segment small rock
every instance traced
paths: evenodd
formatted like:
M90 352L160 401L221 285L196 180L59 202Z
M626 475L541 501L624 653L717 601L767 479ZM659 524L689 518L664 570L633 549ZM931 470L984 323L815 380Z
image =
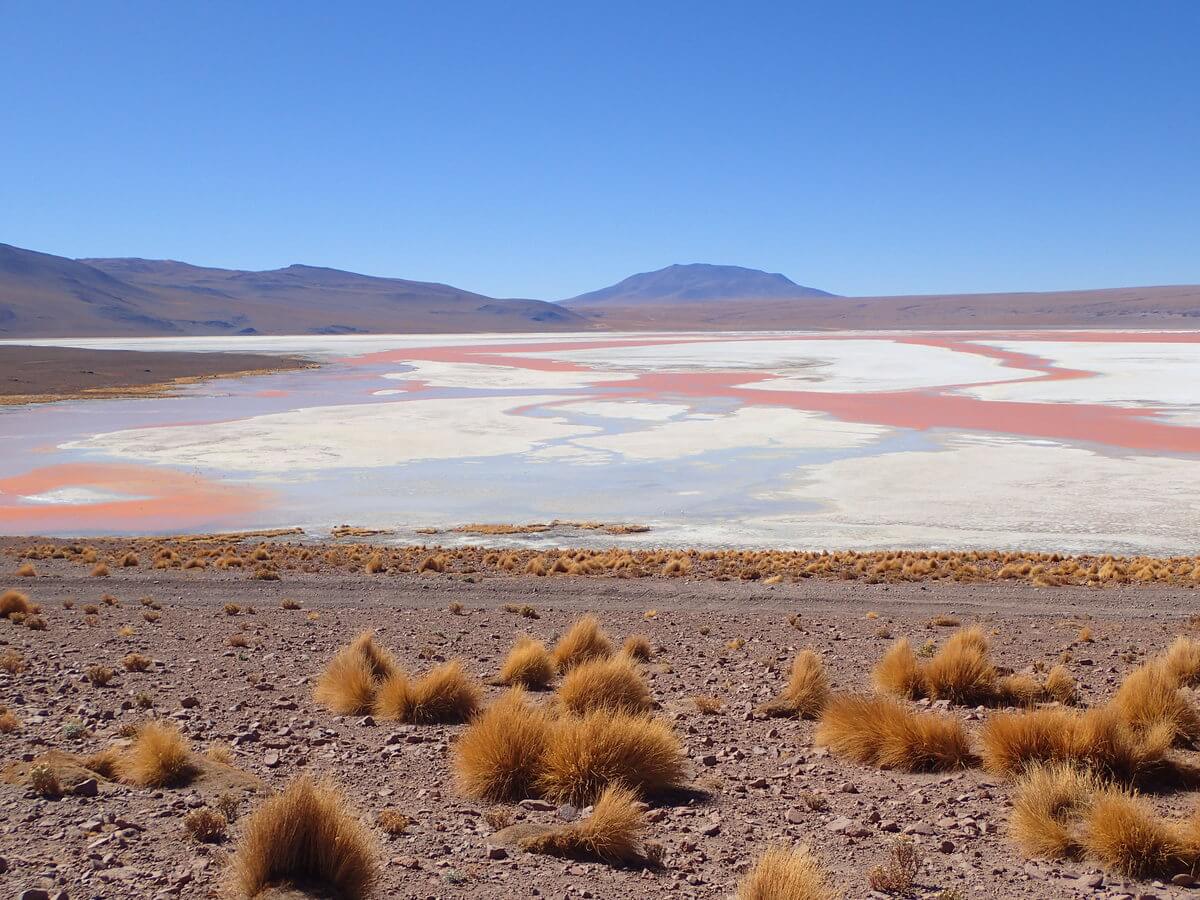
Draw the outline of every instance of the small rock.
M508 852L504 847L488 844L485 851L485 855L487 859L496 860L502 860L508 858Z
M1172 877L1171 882L1173 885L1181 887L1193 887L1197 883L1196 878L1189 873L1185 872L1181 872Z
M186 709L191 709L199 706L199 699L193 696L183 697L180 702L182 707Z
M98 793L98 784L95 778L87 778L74 786L73 792L76 796L85 797L95 797Z

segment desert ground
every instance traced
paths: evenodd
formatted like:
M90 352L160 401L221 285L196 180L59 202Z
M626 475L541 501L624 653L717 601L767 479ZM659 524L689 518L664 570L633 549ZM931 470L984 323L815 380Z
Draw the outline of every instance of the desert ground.
M74 399L162 396L178 386L212 378L290 370L314 365L305 359L245 353L152 352L12 345L2 345L0 349L0 406Z
M839 897L1179 897L1193 895L1186 871L1132 880L1093 859L1027 859L1009 834L1014 783L970 762L927 773L855 763L814 742L815 721L764 715L759 707L784 689L793 657L806 648L819 654L834 692L871 692L871 669L899 637L930 651L964 626L981 624L997 667L1030 674L1061 663L1077 681L1082 707L1107 702L1126 675L1195 627L1196 583L1178 562L1159 565L1159 580L1034 586L1029 565L1019 577L938 578L912 565L887 577L728 577L712 559L687 566L589 575L511 573L495 565L499 553L450 551L435 565L404 565L397 560L437 558L435 551L374 550L362 544L317 547L252 539L70 542L11 538L0 541L0 591L18 590L41 609L0 624L0 705L10 712L0 787L0 878L9 897L217 897L244 822L264 797L303 773L333 777L377 845L379 875L370 897L730 897L762 851L773 845L810 847ZM367 630L414 676L457 659L491 704L507 689L488 684L521 633L552 644L586 613L594 613L616 646L635 633L646 636L654 654L639 666L661 718L682 742L684 776L671 792L650 798L642 817L645 863L621 865L528 852L504 839L514 822L564 826L589 810L535 798L495 804L467 797L455 775L455 749L467 724L401 724L377 715L337 715L314 700L314 686L338 650ZM124 745L152 718L178 725L202 765L201 777L181 787L143 788L79 767L92 754ZM871 869L889 864L898 842L919 851L911 885L878 892L869 885ZM1192 812L1194 779L1148 788L1145 800L1162 816L1180 820ZM942 707L977 743L981 730L1000 710L924 699L911 708ZM229 813L207 842L189 835L184 817L206 806ZM41 796L30 776L36 768L59 776L58 796ZM1181 746L1170 753L1179 772L1196 756ZM389 810L405 827L384 830L378 814ZM129 655L143 656L144 670L126 670ZM531 694L537 704L555 703L549 691Z

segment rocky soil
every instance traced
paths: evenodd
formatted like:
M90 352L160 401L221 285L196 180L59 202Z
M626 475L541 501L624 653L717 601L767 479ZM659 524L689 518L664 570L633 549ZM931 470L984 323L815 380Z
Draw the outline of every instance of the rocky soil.
M40 605L45 631L0 620L0 655L15 650L28 664L24 671L0 674L0 701L22 724L0 738L7 773L0 780L0 897L216 897L238 824L223 843L201 844L187 837L181 820L188 811L233 793L243 815L261 794L303 771L333 775L366 821L395 808L413 819L407 833L391 837L376 829L384 853L380 897L728 898L755 856L770 844L810 844L849 897L868 897L867 872L886 860L898 836L911 835L926 856L912 896L969 898L1182 897L1196 893L1187 887L1124 880L1085 865L1024 860L1006 837L1010 788L977 769L935 776L882 772L843 762L813 747L811 722L757 718L751 710L780 690L793 654L808 646L820 652L837 689L867 689L870 668L894 637L941 641L952 628L930 624L935 615L986 624L998 663L1018 669L1065 660L1091 702L1109 697L1122 675L1190 627L1196 592L1171 587L1035 588L1022 584L949 582L877 584L809 579L772 585L735 581L412 574L283 573L281 580L256 580L243 570L116 568L103 579L66 560L38 560L36 577L16 578L18 542L6 542L0 564L0 591L16 587ZM643 632L658 650L646 669L654 695L687 747L693 792L650 808L649 838L665 848L661 870L630 870L536 856L494 845L493 834L509 822L549 822L576 817L582 811L531 801L497 810L464 798L455 790L450 749L462 726L403 726L366 717L337 717L317 707L311 697L313 679L336 649L369 628L415 673L457 657L481 680L491 676L521 631L551 641L585 610L597 613L614 640ZM198 751L225 743L247 777L151 791L97 779L56 801L37 797L17 775L46 752L92 753L120 740L123 728L153 715L176 720ZM1178 792L1152 798L1163 813L1187 815L1195 798ZM133 651L155 660L145 672L124 672L120 661ZM86 677L93 665L109 665L119 674L99 688ZM719 714L704 715L691 700L697 696L715 696L725 703ZM989 712L955 709L974 732ZM534 607L537 619L505 610L505 605ZM1095 642L1077 640L1086 623Z

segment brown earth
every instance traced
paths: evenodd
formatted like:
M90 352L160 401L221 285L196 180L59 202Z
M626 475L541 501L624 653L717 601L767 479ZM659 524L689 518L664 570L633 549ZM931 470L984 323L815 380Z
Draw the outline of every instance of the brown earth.
M319 562L311 572L283 570L271 581L239 568L167 569L118 565L130 542L92 542L110 577L90 577L91 562L38 557L35 577L14 577L28 540L2 540L0 589L19 588L41 606L44 632L0 620L0 652L17 651L29 667L16 675L0 671L0 701L24 724L2 739L7 762L25 765L48 751L92 753L117 741L121 727L157 715L177 721L198 751L218 742L233 746L233 764L277 788L302 771L336 776L364 820L393 807L416 820L401 837L376 834L384 849L379 897L728 897L753 858L769 844L810 844L849 897L870 896L865 874L886 859L898 835L908 831L927 855L913 897L955 888L966 898L1191 896L1185 889L1129 882L1084 864L1023 860L1006 835L1010 786L976 769L929 775L883 772L844 762L813 746L812 722L757 718L751 710L781 689L793 654L808 646L822 655L836 689L868 689L868 670L896 635L941 642L953 629L931 625L937 615L986 625L998 664L1018 669L1066 658L1087 703L1108 698L1123 675L1189 626L1197 594L1185 586L1035 587L1011 581L972 583L922 580L886 583L810 578L775 583L707 578L524 577L489 574L388 573L373 576ZM654 696L686 746L692 795L652 806L648 837L665 847L661 870L636 871L530 855L514 849L493 860L493 833L507 820L457 793L451 771L452 745L463 726L409 726L330 714L312 702L313 680L337 648L368 628L414 673L457 657L480 682L492 675L521 631L550 642L586 611L595 611L615 640L643 632L658 651L645 670ZM96 795L39 800L26 786L0 783L0 846L7 892L41 886L77 897L212 896L234 839L211 846L186 839L180 817L206 799L197 788L142 790L104 782ZM527 803L506 808L514 822L549 823L574 812ZM1176 792L1151 798L1160 811L1179 816L1190 811L1194 798ZM99 663L120 672L108 688L90 685L84 672ZM121 659L134 650L156 660L146 672L121 672ZM721 698L722 712L703 716L691 700L698 695ZM989 712L954 709L974 734ZM248 558L260 544L248 542L235 548ZM138 708L138 694L153 701L153 713ZM505 610L532 606L536 619ZM1085 623L1096 642L1077 641ZM229 645L233 634L246 638L245 649ZM154 617L143 596L162 607Z
M7 345L0 345L0 406L70 399L90 399L164 395L182 385L212 378L261 374L312 367L314 363L306 359L241 353L152 352Z

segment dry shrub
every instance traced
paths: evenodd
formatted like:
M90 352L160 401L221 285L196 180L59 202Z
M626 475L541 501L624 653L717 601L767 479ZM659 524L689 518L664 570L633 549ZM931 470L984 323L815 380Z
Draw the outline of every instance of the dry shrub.
M868 883L872 890L884 893L907 894L913 886L924 860L922 853L910 838L902 837L897 839L893 845L889 859L885 864L875 867L868 873Z
M8 648L0 657L0 669L11 675L19 674L26 669L26 664L22 655L14 649Z
M831 698L820 720L814 739L836 754L860 763L887 769L910 771L942 771L965 767L972 761L968 736L960 721L948 716L925 712L914 712L899 702L886 698L857 695L842 695Z
M300 602L292 598L284 598L280 604L281 608L287 610L295 610L301 608Z
M1093 857L1105 868L1133 878L1158 877L1168 878L1173 874L1190 869L1195 860L1195 853L1186 849L1180 829L1172 823L1160 819L1137 795L1114 788L1108 788L1095 795L1087 812L1082 831L1082 844L1088 854Z
M989 658L987 641L980 627L976 626L955 633L924 667L922 673L925 692L933 700L945 699L956 705L974 705L992 702L996 696L996 670Z
M456 723L467 721L478 709L482 696L482 690L465 672L461 661L454 660L432 670L420 679L413 681L404 672L395 672L378 686L373 708L377 716L413 724Z
M9 590L0 596L0 618L11 618L14 613L29 615L35 613L35 608L29 601L27 595L14 590Z
M232 748L227 744L218 742L210 745L205 752L205 756L212 761L225 765L232 765L235 757Z
M340 792L331 784L303 776L292 781L282 793L265 801L247 818L241 838L230 862L230 883L235 896L252 898L271 885L298 885L317 886L347 900L355 900L368 896L377 879L379 850L369 831L349 810Z
M227 639L228 645L232 648L245 648L249 647L249 640L243 633L235 633Z
M1072 705L1078 701L1078 687L1075 680L1063 665L1055 665L1047 674L1043 687L1043 694L1048 698L1065 705Z
M1200 641L1180 635L1160 657L1163 669L1173 682L1177 685L1192 687L1200 686Z
M122 567L137 567L139 564L139 559L135 552L128 552L120 558L119 565Z
M907 699L915 699L922 696L924 689L921 666L907 638L899 638L879 661L872 672L873 683L880 692Z
M997 776L1014 777L1033 764L1059 762L1074 764L1122 781L1130 781L1160 763L1170 747L1174 733L1170 726L1158 725L1139 734L1130 728L1113 709L1102 707L1080 713L1060 708L1048 708L1016 713L996 713L989 717L981 733L982 757L985 769Z
M203 843L217 843L224 840L229 820L222 814L208 807L204 806L191 811L183 818L183 827L188 836L195 841Z
M648 661L653 657L654 652L649 640L645 635L635 634L628 637L621 648L621 655L640 661Z
M1162 663L1152 662L1136 669L1127 676L1110 703L1125 722L1136 730L1143 731L1160 724L1171 727L1175 744L1190 744L1200 738L1200 718L1179 689L1178 682L1169 675Z
M407 815L396 809L390 808L379 811L377 817L377 824L384 833L390 836L398 836L406 833L413 820Z
M542 773L544 757L550 740L551 721L544 711L530 705L522 688L514 687L475 718L454 746L454 765L460 789L470 797L493 802L524 799L533 793Z
M724 709L724 701L717 697L711 696L694 696L692 701L697 710L704 715L717 715Z
M95 686L100 687L107 686L112 680L115 675L114 670L109 667L102 665L93 665L88 668L86 672L87 679Z
M86 756L82 761L83 767L106 779L116 778L121 756L120 751L113 746ZM132 727L132 731L127 734L119 731L123 736L130 737L135 736L139 729L127 723L121 728Z
M390 652L375 643L372 631L361 634L350 644L338 651L319 678L314 691L314 700L336 713L346 715L362 714L370 711L380 683L398 673L398 668Z
M183 785L195 775L195 769L188 744L176 725L153 721L141 727L133 741L117 761L116 770L121 780L135 786L154 788Z
M44 798L57 798L63 794L62 786L56 774L51 768L45 765L36 765L30 771L30 786L37 795Z
M612 655L612 645L595 616L589 614L578 620L557 643L553 652L554 661L559 671L565 671L579 664L590 660L607 658Z
M15 574L19 577L36 577L36 571L32 563L26 562L18 567Z
M680 742L668 726L661 721L609 710L598 710L581 717L566 717L553 723L544 760L544 770L538 784L542 793L550 799L582 806L595 801L607 786L621 784L645 796L658 795L675 788L682 778L684 757Z
M995 699L1012 706L1026 707L1033 706L1042 699L1045 693L1045 688L1037 679L1029 675L1021 674L1014 674L1001 677L995 681Z
M596 709L621 710L632 713L648 712L654 705L648 686L635 664L627 657L619 655L606 659L595 659L577 665L566 674L557 692L558 699L564 709L578 716Z
M92 569L90 573L92 577L108 577L110 574L109 568L106 563L100 562Z
M384 571L386 567L382 555L377 552L369 558L363 570L368 574L376 574Z
M1027 770L1015 787L1010 832L1017 845L1026 856L1053 859L1076 857L1082 852L1075 825L1104 783L1094 774L1070 764L1060 764L1034 765Z
M645 825L634 791L618 786L609 786L601 793L590 816L584 820L553 828L549 831L522 842L522 848L528 851L578 859L597 860L611 864L626 865L641 861L643 857L641 838Z
M139 653L130 653L123 659L122 664L126 671L133 672L143 672L149 669L153 662L150 658Z
M830 886L830 878L810 851L804 847L792 850L780 847L772 847L761 856L739 885L736 896L737 900L834 900L838 895Z
M794 658L788 683L779 696L758 708L760 713L770 716L785 716L811 719L818 718L830 698L830 685L820 656L810 649L805 649Z
M238 616L241 612L241 608L239 604L233 603L226 603L223 608L226 615L231 616Z
M554 677L555 665L544 643L535 639L528 635L520 635L501 667L497 679L499 683L512 686L518 685L533 689L545 688Z
M11 711L6 709L0 709L0 734L10 734L15 732L21 728L21 723Z

